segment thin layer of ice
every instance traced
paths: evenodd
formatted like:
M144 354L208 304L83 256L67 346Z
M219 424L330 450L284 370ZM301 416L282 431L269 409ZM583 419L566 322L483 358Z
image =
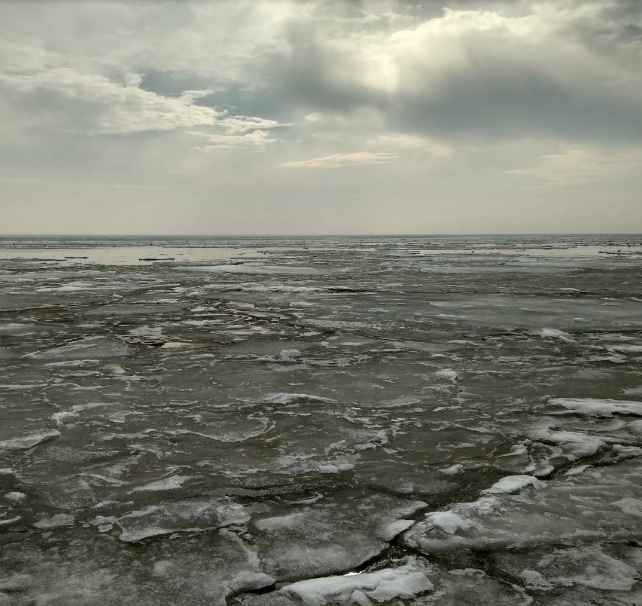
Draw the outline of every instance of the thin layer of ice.
M132 351L126 344L119 340L110 337L96 336L74 341L62 346L26 354L25 358L37 360L66 360L89 359L121 357L131 356Z
M614 414L620 414L642 416L642 402L638 401L603 399L597 399L587 398L583 399L561 398L555 398L549 401L553 405L560 406L575 413L590 416L611 418Z
M233 524L242 524L249 521L250 517L242 506L225 497L212 497L208 498L189 499L157 505L131 512L117 519L117 524L121 529L120 540L126 542L135 542L150 537L182 531L195 531L219 528Z
M53 439L60 436L60 432L56 430L47 430L38 433L6 440L0 442L0 450L27 450L39 444Z

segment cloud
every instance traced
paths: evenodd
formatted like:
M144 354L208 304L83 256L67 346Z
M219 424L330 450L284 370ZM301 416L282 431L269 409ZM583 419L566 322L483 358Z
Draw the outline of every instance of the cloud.
M614 150L604 151L593 148L573 147L564 150L560 153L547 155L539 157L535 166L530 168L512 169L509 173L534 180L534 187L541 188L575 187L609 182L620 179L635 172L642 164L642 150Z
M453 152L452 147L444 143L433 140L419 135L398 133L387 134L379 135L369 140L368 143L374 146L390 149L423 151L435 156L450 156Z
M300 161L287 162L279 165L282 168L319 168L326 169L348 167L387 164L398 158L398 154L382 152L377 153L367 152L356 152L352 153L340 153L318 158Z
M195 149L207 151L240 147L248 147L261 148L268 144L275 142L277 140L270 133L262 130L256 130L243 134L219 134L193 133L194 134L203 135L207 140L204 145L196 146Z
M607 198L610 229L642 230L639 200L642 148L642 19L639 0L309 0L236 0L161 2L118 1L60 2L0 2L0 159L2 163L0 224L6 231L88 230L229 231L261 231L302 233L312 224L326 231L487 231L572 230L581 208L584 229L604 230ZM117 198L123 217L105 211ZM540 209L549 209L547 223L539 220ZM107 223L95 225L99 214Z
M419 132L446 138L503 139L537 135L560 136L582 140L642 140L642 80L638 71L621 60L620 43L615 37L608 42L608 49L587 47L585 40L567 35L569 30L583 31L600 15L599 4L560 3L522 4L520 14L487 10L446 10L439 16L372 31L354 23L351 31L345 21L325 32L314 15L291 26L287 33L288 51L271 57L266 70L291 101L314 113L351 113L364 106L380 112L391 129L413 133ZM642 60L641 49L627 46L627 54Z
M6 183L11 185L28 186L64 188L79 188L102 189L127 189L145 191L155 191L164 190L164 187L152 185L145 185L125 183L109 183L87 182L61 182L30 178L4 177L0 177L0 182Z
M144 80L142 74L125 71L117 77L83 71L75 67L62 66L70 59L22 44L16 45L5 43L0 51L0 83L9 94L19 94L35 99L44 94L55 95L62 112L73 112L76 123L72 129L94 135L128 135L150 131L168 131L205 126L216 126L231 134L238 134L282 126L276 121L259 117L230 115L229 110L221 110L198 103L202 99L212 94L213 89L183 90L179 95L165 95L141 88ZM29 59L21 65L18 58L24 52ZM50 100L49 106L57 105Z
M12 74L0 74L0 83L22 93L34 93L40 91L48 91L59 94L71 104L84 104L92 111L92 123L86 127L89 134L130 134L153 130L169 130L215 124L220 114L211 108L196 105L194 101L210 91L188 91L179 97L164 97L140 88L140 77L136 74L124 74L123 81L118 82L101 75L83 73L71 68L59 67L30 73Z

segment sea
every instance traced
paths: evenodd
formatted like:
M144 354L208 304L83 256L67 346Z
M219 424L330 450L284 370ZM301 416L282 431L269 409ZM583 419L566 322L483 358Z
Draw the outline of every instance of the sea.
M75 606L317 606L343 604L392 606L459 605L630 606L642 600L642 235L197 236L0 236L0 605Z

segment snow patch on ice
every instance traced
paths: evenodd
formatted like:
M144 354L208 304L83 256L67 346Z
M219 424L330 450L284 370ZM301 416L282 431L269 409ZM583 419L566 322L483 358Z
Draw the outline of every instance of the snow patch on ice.
M449 475L454 475L460 472L465 468L462 464L455 464L449 467L440 469L439 471L444 474Z
M75 522L75 518L73 514L66 514L60 513L53 516L49 518L43 518L34 524L35 527L41 529L48 529L63 526L72 526Z
M459 529L468 530L471 526L470 522L449 511L437 512L426 514L426 518L434 527L442 530L448 534L454 534Z
M406 565L396 568L388 568L378 571L347 576L334 576L300 581L284 587L281 591L287 595L301 599L306 606L323 606L329 603L351 603L363 606L371 604L371 600L378 602L388 601L397 598L411 598L433 589L433 585L427 576L428 570L418 565L412 558Z
M26 496L24 493L16 491L13 491L9 492L4 495L5 499L12 503L18 503L22 501Z
M545 484L533 476L527 475L515 475L504 477L489 488L482 491L485 494L509 494L517 492L528 486L532 486L537 489L542 488Z

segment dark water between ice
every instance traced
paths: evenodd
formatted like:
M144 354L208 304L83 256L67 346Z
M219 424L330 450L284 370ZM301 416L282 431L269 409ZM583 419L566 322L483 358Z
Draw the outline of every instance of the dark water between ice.
M79 606L370 604L405 605L571 605L642 604L642 236L443 237L265 238L0 238L0 605Z

